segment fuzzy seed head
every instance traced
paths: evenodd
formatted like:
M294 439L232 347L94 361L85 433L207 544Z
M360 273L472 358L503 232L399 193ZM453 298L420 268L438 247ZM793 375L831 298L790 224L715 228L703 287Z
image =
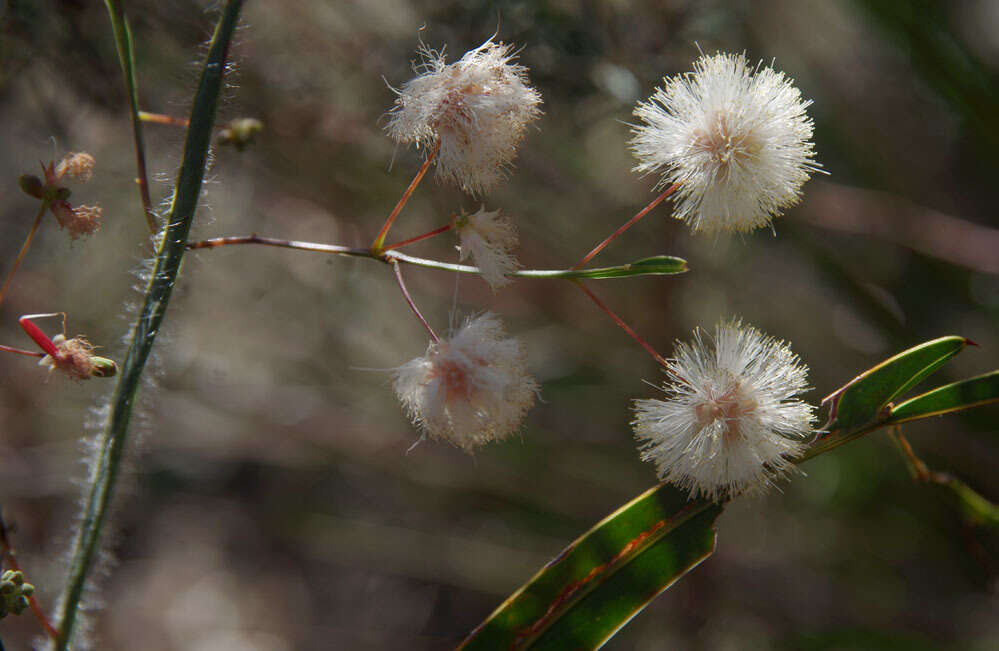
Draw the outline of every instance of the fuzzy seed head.
M389 114L387 132L396 142L430 148L440 145L435 164L438 178L455 183L470 195L483 195L505 178L527 126L541 115L539 93L528 84L527 68L512 62L516 56L511 46L489 40L454 63L446 65L444 53L421 47L422 63L414 69L419 75L403 85Z
M505 337L500 321L493 315L485 314L467 321L452 339L430 344L425 356L416 358L394 370L396 393L415 424L433 439L443 439L467 451L488 443L506 438L519 428L524 415L534 402L539 387L527 372L525 351L518 340Z
M666 368L665 399L635 400L635 418L632 422L643 460L655 462L660 480L675 483L694 497L702 496L715 500L747 493L761 492L794 467L790 460L803 452L812 429L814 407L794 398L807 389L807 369L787 345L737 321L717 324L713 340L707 340L696 330L692 344L678 342L672 359Z
M81 152L67 154L58 164L55 169L55 175L56 179L61 180L67 177L71 180L77 182L86 182L91 178L95 164L95 160L93 156L88 153Z
M640 102L633 112L643 123L633 126L630 146L639 162L634 171L661 173L658 190L677 184L674 215L692 227L695 232L748 232L765 226L800 199L802 186L821 166L814 161L813 124L805 111L812 102L804 100L789 78L770 67L751 67L745 56L721 53L696 60L693 72L666 79L647 102Z
M50 209L62 228L66 230L72 240L95 233L101 227L102 209L98 206L73 206L66 200L56 200L50 203Z
M487 212L483 206L479 211L471 215L461 217L455 222L460 241L459 249L461 261L471 257L480 270L483 278L493 290L511 283L512 279L506 276L518 267L516 257L510 252L518 245L518 238L515 227L498 211Z

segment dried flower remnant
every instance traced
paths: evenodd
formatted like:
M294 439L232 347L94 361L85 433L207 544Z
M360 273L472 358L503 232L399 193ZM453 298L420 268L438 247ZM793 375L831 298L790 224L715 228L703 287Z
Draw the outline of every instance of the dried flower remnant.
M744 55L720 54L701 57L694 65L694 72L665 80L648 101L639 103L633 112L644 124L633 125L631 147L639 162L634 171L660 173L659 190L677 183L675 215L697 231L714 232L726 231L747 232L765 226L800 199L802 186L821 166L814 161L813 124L805 111L812 102L804 100L789 78L770 67L751 67Z
M635 400L636 416L632 423L644 460L655 462L660 480L677 484L693 497L702 496L715 500L764 490L793 466L790 459L802 453L812 429L814 407L794 398L807 389L807 369L786 344L735 321L716 325L714 339L706 342L698 330L692 344L679 342L666 368L665 399Z
M22 175L19 180L20 187L26 194L45 201L62 229L65 229L73 240L90 235L100 229L102 213L100 206L73 206L68 200L71 193L69 188L64 185L67 180L82 183L88 181L92 177L95 161L94 157L87 153L80 152L67 154L58 164L51 162L47 165L42 165L44 181L33 175Z
M39 364L52 370L58 370L73 379L78 380L84 380L93 377L110 377L115 375L118 369L116 363L109 359L93 355L94 346L84 337L80 336L69 339L60 334L53 337L52 341L57 351L57 355L47 355L39 360Z
M459 247L461 260L471 257L480 270L484 280L495 290L513 281L506 275L516 270L518 266L516 258L511 253L518 243L516 228L498 211L487 212L483 206L478 212L457 218L455 225L460 241Z
M467 321L452 339L430 344L425 356L416 358L394 370L395 391L415 424L433 439L444 439L467 451L489 442L503 439L516 431L528 409L533 405L538 389L536 382L527 373L525 351L518 340L505 337L500 321L493 315L485 314Z
M526 67L513 63L515 56L512 46L489 40L454 63L446 65L444 53L421 47L423 62L415 68L418 76L403 85L389 114L388 133L396 142L431 148L439 143L440 149L436 159L438 177L455 183L469 194L480 195L489 191L504 178L513 161L528 124L540 116L541 95L528 84Z

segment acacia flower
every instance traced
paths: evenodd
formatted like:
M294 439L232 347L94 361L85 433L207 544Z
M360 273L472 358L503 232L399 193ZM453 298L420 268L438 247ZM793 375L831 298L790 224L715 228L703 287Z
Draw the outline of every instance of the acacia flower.
M478 267L484 280L495 290L513 281L506 275L516 270L518 263L511 251L517 246L518 239L515 227L498 211L488 212L483 206L478 212L457 218L455 225L460 241L460 260L464 260L470 256Z
M704 56L694 63L694 72L666 79L647 102L640 102L633 112L643 123L632 127L631 149L639 161L634 171L661 173L658 190L677 183L674 215L698 231L712 232L727 231L746 232L765 226L800 199L802 185L821 167L814 159L813 123L804 110L812 103L803 99L800 92L784 74L761 64L752 68L744 55L720 54Z
M702 495L714 500L765 490L775 478L784 475L792 466L790 459L803 452L812 429L814 407L794 398L807 389L807 368L787 345L737 321L717 324L713 340L705 341L700 330L695 331L693 344L678 342L666 369L665 398L635 400L635 418L632 422L643 460L655 462L660 480L675 483L695 497Z
M431 343L425 356L417 358L395 369L395 391L415 424L433 439L444 439L467 451L489 442L503 439L517 430L526 412L533 404L538 388L537 383L527 373L525 351L518 340L505 337L500 320L491 314L484 314L467 321L450 340Z
M67 338L61 333L51 339L58 352L57 356L46 355L39 360L39 364L52 370L59 370L74 380L84 380L93 377L111 377L117 373L117 366L113 360L93 355L94 346L84 337L80 336L72 338Z
M489 191L506 176L528 124L540 116L541 95L528 84L526 67L513 63L515 56L512 46L494 42L490 39L452 64L446 64L443 50L438 52L422 46L419 52L423 60L414 70L419 75L403 85L389 114L387 132L397 143L429 147L441 145L436 160L438 177L455 183L469 194L480 195Z
M31 196L47 201L50 210L57 220L61 228L67 230L72 240L92 234L100 228L102 213L100 206L73 206L68 200L71 191L64 185L67 180L83 183L91 178L96 161L88 152L68 153L58 164L52 162L42 166L44 181L32 175L23 175L19 180L22 190Z

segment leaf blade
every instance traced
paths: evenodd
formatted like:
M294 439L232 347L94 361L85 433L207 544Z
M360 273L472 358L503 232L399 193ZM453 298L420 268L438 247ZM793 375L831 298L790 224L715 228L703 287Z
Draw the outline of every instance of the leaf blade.
M970 343L965 337L949 336L929 341L904 351L865 371L822 401L831 403L829 420L823 428L830 431L855 427L875 420L887 404L936 370Z
M892 408L886 424L895 424L928 417L950 413L988 404L999 402L999 369L988 373L942 386L907 400Z
M722 510L721 506L702 500L690 502L674 487L663 484L645 492L607 517L574 542L503 603L469 635L460 648L466 650L505 648L528 648L544 639L544 646L555 648L566 641L566 637L583 636L589 643L581 648L597 648L656 596L709 555L714 547L714 532L711 526ZM615 597L621 598L614 611L603 612L599 627L581 625L593 619L585 613ZM659 574L643 571L640 576L655 583L654 591L648 584L630 580L634 570L663 559L669 551L672 563L657 566ZM610 582L623 571L616 582Z

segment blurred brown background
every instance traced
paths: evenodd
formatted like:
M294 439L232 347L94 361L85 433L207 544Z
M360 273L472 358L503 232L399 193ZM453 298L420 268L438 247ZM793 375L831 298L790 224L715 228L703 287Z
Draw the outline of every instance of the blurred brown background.
M665 354L694 328L736 315L791 344L812 369L812 402L897 350L948 333L978 341L931 380L939 384L999 367L999 243L994 196L999 140L999 4L987 0L866 2L841 0L541 2L288 2L248 1L220 120L257 116L267 128L249 150L217 149L193 237L250 234L366 246L418 168L419 153L396 149L381 129L396 86L409 79L418 38L457 57L493 34L524 47L521 57L545 100L545 115L523 144L514 175L484 202L513 216L521 233L520 261L527 267L566 267L651 199L652 179L636 177L626 145L631 108L666 76L688 70L700 50L743 51L788 73L813 104L819 159L830 174L807 183L803 202L767 231L741 237L695 238L662 207L600 256L598 263L616 264L663 252L685 257L693 270L685 276L592 282L592 289ZM593 523L655 482L653 467L639 461L628 424L631 398L652 396L661 374L649 357L568 283L523 280L495 295L477 278L460 278L457 318L490 309L525 343L545 400L530 412L522 435L469 456L442 444L420 443L392 393L389 369L425 352L426 341L383 264L272 249L235 247L188 256L135 421L129 477L123 484L94 626L95 648L164 650L449 649L543 564ZM995 537L971 536L938 492L913 484L884 432L813 460L781 493L733 503L719 522L718 553L633 620L607 649L996 649ZM103 205L106 225L95 237L72 244L48 218L0 313L0 342L29 347L15 320L20 313L67 311L69 335L83 332L120 360L146 244L123 87L106 12L101 2L8 0L0 12L0 271L6 274L37 206L17 189L17 176L66 151L89 151L99 160L95 180L74 190L74 200ZM42 603L51 608L61 584L94 411L110 393L112 381L48 379L30 358L0 356L0 504ZM214 16L207 1L129 2L143 109L185 116ZM906 434L933 468L954 471L990 498L999 499L996 406L906 427ZM393 231L393 239L420 234L481 202L429 181L417 191ZM456 279L446 272L406 268L409 289L435 328L446 331ZM154 200L167 198L180 155L181 129L146 126ZM29 648L38 625L26 615L0 621L0 637L8 650ZM443 238L412 247L412 254L454 260L453 241Z

